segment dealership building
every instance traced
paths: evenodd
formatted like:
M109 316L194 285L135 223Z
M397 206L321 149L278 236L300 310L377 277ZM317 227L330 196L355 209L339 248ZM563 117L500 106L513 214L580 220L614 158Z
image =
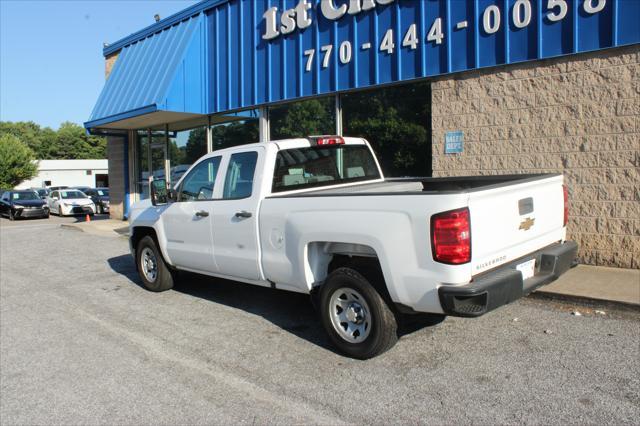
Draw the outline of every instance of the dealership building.
M206 0L104 47L106 83L85 126L92 133L107 136L112 217L125 219L132 203L149 196L149 177L162 177L175 183L200 156L217 149L242 144L318 134L334 134L365 137L371 143L387 176L447 176L563 172L570 191L570 223L567 236L580 244L580 263L640 269L640 0Z

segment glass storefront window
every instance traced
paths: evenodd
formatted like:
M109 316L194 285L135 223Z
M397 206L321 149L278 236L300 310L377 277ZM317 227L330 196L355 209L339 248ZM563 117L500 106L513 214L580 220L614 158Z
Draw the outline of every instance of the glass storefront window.
M170 162L170 183L176 183L188 169L190 166L207 153L206 127L199 127L194 129L179 132L172 134L169 140L169 147L168 155Z
M259 127L258 110L248 110L232 114L227 117L230 121L212 125L212 131L213 151L244 144L254 143L259 141Z
M430 109L430 86L427 81L405 85L395 86L376 90L352 93L342 95L343 131L344 136L362 137L368 140L375 151L385 176L391 177L412 176L431 176L432 170L431 158Z
M300 137L305 137L310 135L335 134L336 130L335 111L335 97L324 97L326 98L313 99L281 105L269 108L270 132L270 136L271 140L275 140Z

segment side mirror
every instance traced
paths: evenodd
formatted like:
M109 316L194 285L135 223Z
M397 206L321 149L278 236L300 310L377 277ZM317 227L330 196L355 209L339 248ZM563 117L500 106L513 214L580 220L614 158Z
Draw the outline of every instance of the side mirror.
M167 183L165 179L155 179L150 181L150 196L152 204L155 206L168 203L168 192Z

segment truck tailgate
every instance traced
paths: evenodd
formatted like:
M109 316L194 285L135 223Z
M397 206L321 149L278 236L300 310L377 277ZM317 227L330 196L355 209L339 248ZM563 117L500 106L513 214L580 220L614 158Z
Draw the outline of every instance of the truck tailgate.
M553 175L519 183L515 183L469 192L469 207L471 218L472 276L524 256L536 250L565 238L564 216L563 175Z

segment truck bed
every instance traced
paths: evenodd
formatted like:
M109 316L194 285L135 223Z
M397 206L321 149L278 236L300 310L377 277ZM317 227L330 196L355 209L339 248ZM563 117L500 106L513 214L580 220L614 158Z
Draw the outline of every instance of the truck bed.
M466 192L472 192L480 190L495 188L516 183L523 183L548 178L552 176L558 176L558 174L518 174L516 175L478 176L446 177L435 178L425 177L395 178L386 179L382 182L366 183L344 187L332 188L312 189L294 194L282 195L273 195L273 197L300 197L323 196L341 196L411 194L431 194L435 193L442 194Z

